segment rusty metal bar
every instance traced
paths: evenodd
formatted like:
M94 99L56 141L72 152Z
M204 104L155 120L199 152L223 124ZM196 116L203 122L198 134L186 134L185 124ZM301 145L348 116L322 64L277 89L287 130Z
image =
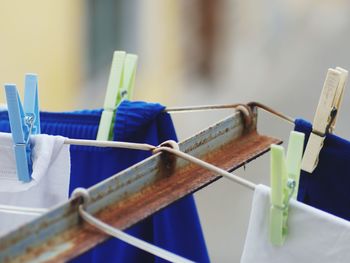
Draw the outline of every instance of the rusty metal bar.
M202 188L221 177L169 154L164 153L155 155L127 169L88 189L91 199L86 208L88 212L93 214L110 225L123 230L133 225L179 199ZM0 238L0 262L64 262L79 255L107 239L107 235L98 232L79 220L78 211L79 200L75 198L48 212L13 232ZM240 113L236 111L233 115L204 130L179 144L181 150L209 162L230 172L267 152L271 143L281 143L281 141L270 137L259 135L256 130L256 110L254 110L254 120L250 127L245 127Z

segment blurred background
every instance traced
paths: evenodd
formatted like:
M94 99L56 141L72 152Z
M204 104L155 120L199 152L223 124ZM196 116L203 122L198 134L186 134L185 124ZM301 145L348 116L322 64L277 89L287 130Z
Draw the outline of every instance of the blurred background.
M302 117L309 120L313 119L327 69L338 66L350 70L350 54L347 50L350 45L350 2L343 0L326 1L276 0L259 1L255 0L236 1L220 0L151 0L147 1L107 0L46 1L42 0L24 1L15 0L7 2L2 0L0 11L0 83L12 82L17 84L23 93L24 73L33 72L39 74L40 104L42 110L57 111L102 107L112 58L113 50L122 50L140 55L133 99L161 103L167 106L179 106L257 101L262 102L293 117ZM242 251L250 213L252 193L236 184L222 179L195 194L197 205L212 262L238 262ZM230 110L201 113L189 113L172 115L181 140L230 114ZM257 183L269 184L269 155L267 154L235 172ZM259 117L259 132L285 139L294 127L262 112ZM338 118L336 134L349 139L350 91L346 91L342 109ZM0 103L5 103L3 90L0 88Z

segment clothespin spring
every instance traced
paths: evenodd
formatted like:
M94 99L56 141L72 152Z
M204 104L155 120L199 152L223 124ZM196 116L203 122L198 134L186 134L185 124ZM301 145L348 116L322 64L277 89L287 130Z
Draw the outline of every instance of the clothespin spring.
M326 133L332 133L334 129L334 126L333 125L337 115L338 111L338 109L334 106L333 106L331 111L330 114L330 121L326 128Z
M34 114L26 114L24 118L24 121L26 125L28 130L28 134L26 135L28 135L26 139L26 143L29 143L30 134L31 135L33 130L35 117Z
M325 132L326 133L322 133L318 131L313 129L312 132L313 133L321 137L325 137L327 133L332 133L334 129L333 128L333 123L337 115L338 111L336 107L332 107L332 109L330 113L330 120L326 127Z
M289 193L286 199L283 203L283 206L280 206L275 204L271 204L271 208L280 210L284 214L283 218L284 218L282 227L282 231L283 235L286 235L287 233L288 228L287 223L287 216L289 207L289 203L296 189L296 181L293 179L289 178L286 184L289 190Z
M337 115L338 111L336 107L334 105L330 113L330 120L327 126L326 125L325 133L321 133L316 130L313 129L312 132L313 133L318 136L324 138L325 138L326 134L331 133L334 131L334 127L333 125ZM319 161L319 157L318 155L315 161L315 165L317 166ZM324 139L321 143L321 147L323 147L324 141Z
M287 183L287 187L290 189L287 200L285 200L284 204L283 202L283 206L282 206L271 204L271 208L275 208L282 211L286 211L288 209L289 205L288 205L295 191L296 185L296 184L295 180L291 179L288 179Z
M25 147L25 149L27 153L28 171L31 176L32 172L32 167L33 163L31 157L31 145L29 141L30 140L30 136L32 133L34 125L35 118L34 114L27 114L29 113L25 114L24 121L25 125L27 126L26 129L28 129L28 133L25 133L26 138L25 139L25 143L17 143L16 142L15 147Z

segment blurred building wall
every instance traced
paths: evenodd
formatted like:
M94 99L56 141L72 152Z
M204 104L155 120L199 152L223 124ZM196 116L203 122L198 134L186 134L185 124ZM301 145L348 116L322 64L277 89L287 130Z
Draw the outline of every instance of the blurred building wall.
M2 87L4 83L16 83L23 96L24 73L37 73L39 77L39 92L41 109L52 110L66 110L74 108L80 91L82 74L81 57L84 46L82 42L84 29L83 21L84 9L83 1L79 0L75 1L64 0L56 1L35 0L29 1L13 0L15 1L2 1L0 11L0 87L0 102L5 103L4 91Z
M349 33L350 27L349 2L344 0L331 1L255 0L219 0L213 8L210 1L194 0L140 0L130 1L126 0L52 1L35 0L28 3L17 1L3 2L0 11L0 83L15 82L23 89L23 80L25 72L35 72L39 74L40 88L40 103L43 109L62 110L102 107L113 50L123 50L140 55L137 73L134 99L158 102L168 106L177 106L245 102L252 100L263 102L293 117L313 118L326 72L328 67L342 66L350 71ZM238 262L242 251L249 218L252 193L238 185L222 179L195 194L204 232L212 262ZM210 112L178 114L173 115L179 139L183 139L230 114L231 110ZM267 154L234 172L254 182L269 185L269 155ZM286 140L293 127L269 116L259 113L259 132L275 136ZM345 97L337 123L337 134L349 139L350 124L348 114L350 110L350 94L345 90ZM3 102L2 88L0 102Z
M139 31L139 47L138 51L140 56L139 65L139 71L137 83L137 89L135 95L136 98L145 99L151 99L160 101L165 98L171 99L172 94L171 90L177 89L180 81L183 63L181 55L181 49L180 6L179 1L169 1L153 0L151 5L146 1L140 1L139 10L140 19L138 26L143 29Z

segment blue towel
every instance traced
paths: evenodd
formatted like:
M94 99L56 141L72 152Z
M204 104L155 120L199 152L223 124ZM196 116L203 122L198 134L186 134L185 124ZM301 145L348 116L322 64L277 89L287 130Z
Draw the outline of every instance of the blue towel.
M199 262L209 262L208 256L196 208L192 196L188 196L128 229L128 233L187 258ZM165 106L150 103L125 101L118 107L114 129L114 140L123 141L145 143L157 145L166 140L177 140L172 120L169 115L163 112ZM150 152L123 149L77 146L71 145L71 170L70 193L77 187L89 187L142 160L150 156ZM55 113L41 112L41 123L42 133L80 139L95 139L102 110L88 110L75 112ZM165 262L162 260L116 239L110 239L72 261L75 262ZM10 132L7 112L0 112L0 131Z
M350 220L350 142L339 137L333 134L327 134L325 139L324 144L319 156L319 162L316 168L312 174L302 171L299 185L298 200L304 203L345 219ZM305 147L312 129L312 125L304 120L298 118L295 122L295 130L301 132L305 133Z

